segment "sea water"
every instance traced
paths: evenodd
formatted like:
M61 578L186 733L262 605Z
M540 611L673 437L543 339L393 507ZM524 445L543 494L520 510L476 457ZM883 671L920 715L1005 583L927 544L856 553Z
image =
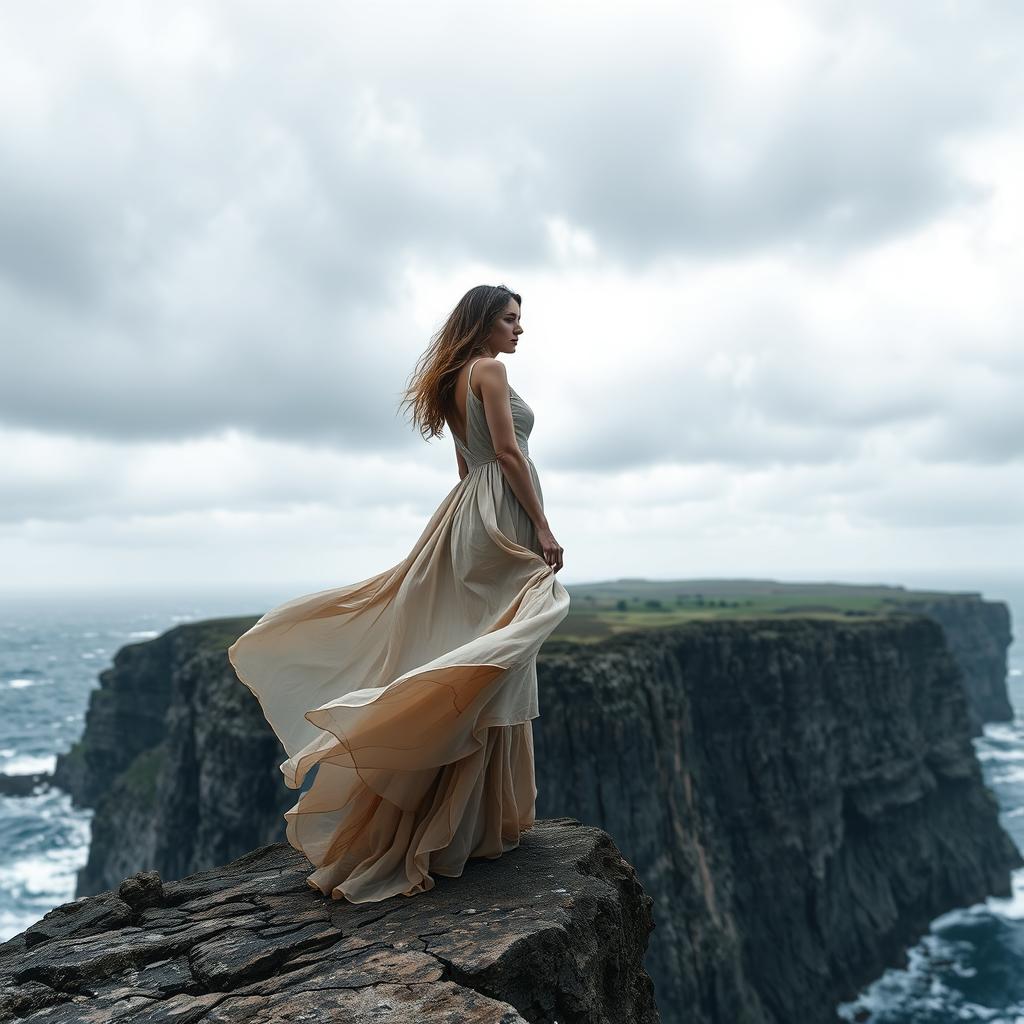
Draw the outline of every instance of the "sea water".
M114 654L125 645L151 639L180 623L224 616L258 615L294 595L324 589L322 584L301 588L258 588L201 595L133 594L0 596L0 773L14 775L53 771L57 753L67 751L82 734L90 692L99 686L99 673L111 665ZM37 787L34 796L0 796L0 942L18 934L55 906L74 899L77 872L87 860L92 810L74 808L68 795L58 789Z
M53 770L57 752L67 750L81 735L90 692L120 646L153 638L179 623L223 616L256 615L292 597L324 587L268 587L176 597L165 594L0 598L0 773L19 774ZM838 1012L842 1019L870 1024L947 1024L981 1020L991 1024L1024 1024L1024 868L1013 879L1013 896L951 911L932 922L928 934L908 952L908 968L888 971ZM0 796L0 942L22 931L55 906L73 899L77 870L86 862L92 811L74 808L62 791L52 788L26 797ZM1004 600L1011 606L1016 638L1010 650L1008 688L1016 714L1013 722L989 724L974 742L987 782L999 800L1004 827L1024 851L1024 575L984 579L982 574L875 574L868 578L847 573L827 575L832 580L894 583L939 589L980 591L988 600Z

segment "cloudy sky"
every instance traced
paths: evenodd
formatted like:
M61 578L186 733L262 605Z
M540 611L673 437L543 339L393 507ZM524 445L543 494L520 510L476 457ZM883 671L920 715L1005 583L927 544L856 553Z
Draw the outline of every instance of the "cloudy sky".
M577 3L54 3L5 5L0 32L0 584L4 589L269 583L322 588L360 580L400 561L459 476L450 437L425 443L396 407L412 365L457 299L475 283L505 283L523 294L523 341L508 362L510 380L537 413L531 444L552 526L566 552L565 583L615 577L773 576L786 580L868 576L899 583L901 571L1024 568L1024 302L1020 285L1024 224L1024 6L1012 1Z

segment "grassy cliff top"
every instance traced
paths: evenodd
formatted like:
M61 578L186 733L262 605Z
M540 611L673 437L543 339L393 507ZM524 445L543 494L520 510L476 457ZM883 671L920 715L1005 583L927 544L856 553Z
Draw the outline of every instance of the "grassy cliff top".
M794 583L760 579L707 579L673 580L624 579L567 586L572 601L568 615L552 634L554 638L592 643L617 633L713 619L804 618L808 617L840 619L884 617L909 601L928 600L980 599L981 593L919 590L883 584L847 584L835 582Z

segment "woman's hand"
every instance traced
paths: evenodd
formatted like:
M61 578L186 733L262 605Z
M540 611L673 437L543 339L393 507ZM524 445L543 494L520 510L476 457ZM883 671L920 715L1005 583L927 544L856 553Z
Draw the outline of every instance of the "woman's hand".
M543 528L537 531L537 537L542 549L545 562L553 568L556 573L562 568L564 550L557 542L553 534L549 528Z

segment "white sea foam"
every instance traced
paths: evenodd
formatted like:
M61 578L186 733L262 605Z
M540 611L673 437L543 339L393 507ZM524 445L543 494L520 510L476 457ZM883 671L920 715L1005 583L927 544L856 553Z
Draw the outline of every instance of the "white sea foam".
M155 630L137 630L127 633L128 637L134 639L149 639L157 637L160 634Z
M52 772L56 765L56 755L47 755L41 756L24 755L12 757L1 766L4 775L25 775L43 772Z
M9 890L15 889L24 894L39 895L52 892L54 888L54 867L52 858L48 855L40 855L10 862L0 866L0 888Z
M1024 738L1021 727L1017 722L1012 723L987 723L983 726L984 734L982 741L990 741L1000 743L1020 743Z
M0 799L0 805L15 804L19 815L28 812L38 818L59 822L63 843L38 852L31 850L0 852L0 942L19 934L54 907L74 899L77 872L87 861L93 811L72 808L70 795L52 789L47 792L30 796ZM10 806L0 806L0 813L11 813Z
M986 902L986 906L990 911L1003 917L1017 920L1024 919L1024 869L1018 869L1011 877L1011 897L1003 898L990 897Z
M993 761L1002 763L1018 761L1024 761L1024 748L1010 749L1000 749L984 748L976 752L978 759L983 762Z
M970 1000L958 987L953 987L942 975L943 971L961 978L974 978L979 971L969 963L974 951L970 942L951 939L933 932L924 936L919 943L907 950L907 968L891 968L858 995L857 1000L837 1006L837 1015L844 1021L863 1020L865 1011L873 1021L876 1014L890 1020L894 1010L904 1019L949 1020L966 1021L987 1021L993 1024L1020 1024L1021 1018L1002 1014L990 1007ZM944 920L954 918L963 912L958 910L932 923L935 928ZM1019 1003L1005 1009L1016 1015L1021 1009ZM985 913L985 908L978 904L976 913Z
M44 854L22 858L0 865L0 892L14 895L18 903L26 907L24 913L4 912L0 918L0 941L5 941L24 930L55 906L73 900L77 870L86 863L88 851L86 834L84 844L76 847L48 851Z
M13 678L6 681L6 686L10 689L17 689L24 688L36 685L37 680L25 678Z

